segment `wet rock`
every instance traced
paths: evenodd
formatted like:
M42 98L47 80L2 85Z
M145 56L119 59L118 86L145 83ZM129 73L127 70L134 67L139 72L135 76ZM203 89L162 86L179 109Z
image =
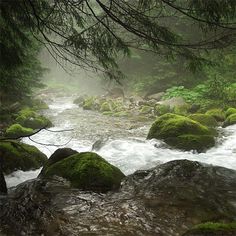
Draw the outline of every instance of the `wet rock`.
M107 161L97 154L92 152L84 152L82 153L77 153L51 165L42 173L41 177L50 177L54 175L60 176L70 181L72 186L84 190L89 190L99 192L105 192L118 189L120 186L121 181L125 175L116 167L107 162Z
M155 99L156 101L160 101L162 97L163 97L165 93L164 92L161 92L147 96L147 99Z
M42 170L41 171L39 175L40 177L46 170L46 169L57 162L58 162L68 157L77 153L78 153L78 152L70 148L60 148L56 150L50 157L44 165Z
M14 190L10 192L8 200L2 207L0 203L0 231L7 232L7 235L25 235L29 236L50 235L71 236L82 235L144 235L178 236L183 234L197 224L208 221L221 222L229 222L235 220L236 210L236 171L220 167L216 167L186 160L176 160L158 166L150 170L138 171L126 178L119 191L102 194L75 189L71 189L68 182L58 177L47 179L38 179L21 184Z
M108 140L108 138L103 138L101 139L100 139L94 142L94 144L92 146L92 150L98 151L99 150L105 145Z
M3 174L0 168L0 196L2 194L6 194L7 193L7 189L5 179Z

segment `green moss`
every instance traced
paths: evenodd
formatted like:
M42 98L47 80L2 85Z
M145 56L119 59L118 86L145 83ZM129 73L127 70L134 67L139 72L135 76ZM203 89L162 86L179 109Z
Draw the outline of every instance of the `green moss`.
M236 113L234 114L229 115L225 121L224 120L223 127L225 127L236 124Z
M217 121L224 121L225 119L225 114L222 109L219 109L215 108L217 109L212 109L207 111L205 114L208 115L213 116L216 120Z
M119 188L122 179L124 175L119 169L109 163L101 157L95 153L91 152L85 152L83 153L79 153L71 156L65 159L54 164L47 169L44 176L48 177L53 175L57 175L65 178L71 181L72 186L78 188L85 190L89 190L101 192L105 192L111 190Z
M47 157L35 147L30 145L25 144L15 141L4 141L0 142L0 149L3 166L3 173L4 171L7 175L8 174L16 170L20 170L27 171L27 170L36 169L40 167L47 161Z
M215 144L215 140L213 136L211 135L193 135L190 134L186 135L181 135L177 137L172 137L165 139L165 142L173 147L177 148L178 149L182 149L188 151L192 150L196 150L199 152L205 151L207 149L214 146Z
M153 107L145 105L143 105L140 110L140 114L151 114L152 113Z
M218 124L215 118L212 116L200 113L196 113L196 114L189 115L188 117L193 120L194 120L202 124L203 125L210 127L216 127Z
M201 151L205 149L214 145L214 139L212 130L203 125L198 122L191 119L183 116L170 113L161 116L154 122L149 131L147 139L157 138L155 139L162 139L170 145L174 147L179 148L185 150L196 150Z
M172 108L171 110L170 106L166 105L162 105L158 104L160 105L156 105L154 109L154 112L155 114L160 116L165 114L168 113L172 112Z
M23 109L19 112L20 117L21 116L23 116L29 118L36 117L37 115L37 113L33 110L29 108L25 108Z
M236 114L236 108L228 108L226 112L225 111L226 117L227 117L233 114Z
M33 129L29 128L22 127L20 124L15 124L11 125L8 129L7 127L6 134L5 132L6 137L15 138L22 136L24 136L29 135L33 133Z
M122 111L114 113L114 116L117 117L125 117L129 116L129 112L125 111Z
M103 115L112 116L114 113L111 111L106 111L102 112Z
M236 235L236 222L226 223L221 223L207 222L205 223L199 224L195 226L182 235L185 236L191 235L192 236L194 235L199 236L197 235L206 236L211 235L224 236L229 235L231 236Z
M36 112L31 109L27 108L20 111L19 114L16 119L16 122L25 127L35 129L39 129L45 127L51 127L52 125L51 121L45 117L37 114Z
M211 222L207 222L205 223L199 224L193 227L193 229L209 230L213 231L211 230L229 230L236 229L236 222L229 223L225 224L227 223L217 223Z
M148 135L148 139L155 138L162 138L175 137L181 135L187 134L204 135L211 135L211 131L205 126L201 125L199 122L191 120L190 118L179 115L168 113L160 117L155 121L150 130Z
M90 98L86 98L83 103L83 109L88 110L93 110L94 108L94 97L88 97Z
M110 103L106 101L107 102L102 103L101 108L100 106L100 111L103 112L108 112L112 111L112 107Z

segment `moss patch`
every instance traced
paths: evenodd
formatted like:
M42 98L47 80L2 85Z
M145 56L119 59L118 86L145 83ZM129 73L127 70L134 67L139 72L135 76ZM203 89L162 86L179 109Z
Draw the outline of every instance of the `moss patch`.
M36 113L35 111L29 108L26 108L22 110L18 113L17 119L16 117L16 122L25 127L35 129L39 129L45 127L51 127L52 125L51 121L45 117Z
M204 114L212 116L217 120L215 121L224 121L225 119L225 114L222 109L212 109L208 111Z
M3 173L4 171L7 175L8 174L16 170L21 170L26 171L28 170L40 168L47 160L47 159L46 155L39 151L36 147L18 142L16 141L6 142L4 141L0 142L0 151L3 164Z
M218 223L208 222L206 223L198 224L191 229L186 232L183 236L201 235L204 236L210 235L215 236L227 236L227 235L231 236L236 235L236 222L228 223Z
M223 127L225 127L236 124L236 112L235 114L229 115L225 121L224 120Z
M29 135L33 133L33 129L29 128L22 127L20 124L15 124L11 125L8 129L7 127L6 134L5 132L6 137L13 138L15 138L23 136Z
M233 114L236 114L236 108L228 108L225 114L226 114L226 118L227 117Z
M118 168L112 165L95 153L91 152L85 152L83 153L79 153L71 156L50 166L45 172L44 176L49 177L47 176L57 175L65 178L71 181L72 186L78 188L85 190L89 190L93 191L104 192L115 189L119 188L122 179L124 175Z
M154 122L149 131L147 139L157 138L155 139L162 139L172 146L185 150L190 150L195 149L201 151L214 145L214 137L212 130L203 125L198 122L191 119L183 116L170 113L161 116ZM206 140L209 141L210 142L206 142Z
M197 114L192 114L188 116L189 118L198 122L202 124L203 125L210 127L216 127L218 124L215 118L212 116L200 113L195 113Z
M165 142L171 146L176 148L181 149L188 151L193 150L197 150L198 152L202 152L211 147L215 145L215 140L213 136L211 135L193 135L190 134L186 135L181 135L177 137L171 137L166 139Z

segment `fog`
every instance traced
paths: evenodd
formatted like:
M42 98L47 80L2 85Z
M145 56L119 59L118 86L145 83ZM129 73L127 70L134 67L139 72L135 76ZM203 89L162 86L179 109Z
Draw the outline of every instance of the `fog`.
M86 70L70 63L57 58L58 62L52 57L45 48L41 53L39 57L43 67L47 69L47 72L44 74L43 81L49 88L58 89L62 89L66 92L68 92L92 95L98 95L106 93L106 84L104 80L103 75L101 74Z

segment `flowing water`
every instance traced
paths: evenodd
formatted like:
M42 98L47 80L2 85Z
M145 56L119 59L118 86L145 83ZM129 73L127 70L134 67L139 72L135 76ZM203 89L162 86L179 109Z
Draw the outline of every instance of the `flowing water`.
M95 141L98 148L94 150L108 161L122 170L126 175L130 174L139 169L145 169L156 166L158 164L177 159L185 159L194 160L210 164L222 166L236 170L236 125L230 126L226 128L219 128L221 136L217 141L217 145L204 153L185 152L168 148L163 142L155 140L145 140L147 134L152 122L143 122L133 119L121 118L105 116L96 112L88 111L84 111L72 102L74 98L62 97L49 102L49 110L44 111L44 115L48 117L53 123L54 127L48 130L44 130L32 137L32 141L25 137L24 142L36 146L49 157L56 149L63 147L69 147L78 151L91 151ZM14 186L26 180L31 179L36 177L40 171L40 170L22 172L24 171L17 171L5 177L9 187Z

